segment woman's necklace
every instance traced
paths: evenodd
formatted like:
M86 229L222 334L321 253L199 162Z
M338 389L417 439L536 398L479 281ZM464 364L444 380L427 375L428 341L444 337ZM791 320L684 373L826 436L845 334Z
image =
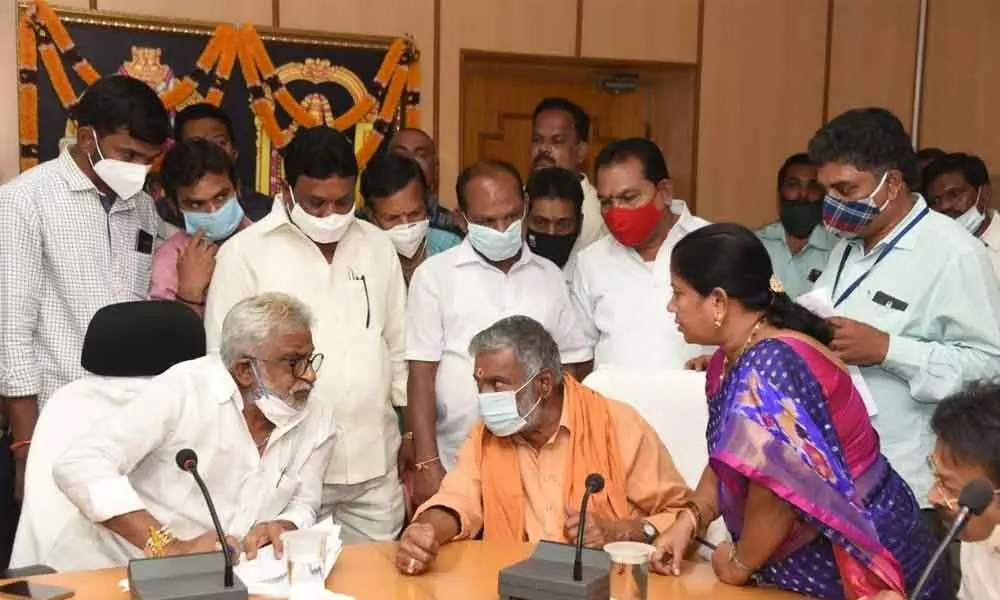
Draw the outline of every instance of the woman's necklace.
M734 358L734 364L739 357L748 350L752 343L755 336L758 332L765 321L765 317L761 316L755 323L751 329L749 334L743 346L738 354ZM724 357L722 368L722 372L720 374L720 384L723 382L728 371L730 363L728 357Z

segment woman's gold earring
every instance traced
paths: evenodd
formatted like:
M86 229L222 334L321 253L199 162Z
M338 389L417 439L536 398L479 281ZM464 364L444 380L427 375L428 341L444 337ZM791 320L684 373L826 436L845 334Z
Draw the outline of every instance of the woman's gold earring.
M723 319L721 314L716 314L714 320L714 325L716 329L717 329L721 328Z

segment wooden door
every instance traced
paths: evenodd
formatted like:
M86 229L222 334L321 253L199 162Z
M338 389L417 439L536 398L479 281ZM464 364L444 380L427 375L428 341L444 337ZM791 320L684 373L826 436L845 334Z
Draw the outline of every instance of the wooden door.
M583 63L575 64L538 57L526 58L465 56L463 60L461 98L461 164L463 168L485 158L503 159L515 165L525 177L531 170L530 143L532 132L532 113L537 103L545 97L565 97L579 104L591 116L590 149L585 172L593 180L592 160L608 142L627 137L650 137L659 143L665 154L679 193L687 194L690 190L694 123L694 69L675 67L646 68L641 73L634 68L621 69L639 73L640 88L632 93L612 94L600 90L597 81L612 72L610 68Z

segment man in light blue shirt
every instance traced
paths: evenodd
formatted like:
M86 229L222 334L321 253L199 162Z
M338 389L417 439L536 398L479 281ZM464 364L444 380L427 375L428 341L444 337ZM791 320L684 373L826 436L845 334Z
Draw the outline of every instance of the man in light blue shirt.
M828 265L816 284L816 289L828 290L838 316L831 319L836 335L830 347L846 364L859 366L879 410L872 420L880 435L882 452L913 489L919 501L925 506L933 478L925 461L935 442L928 424L937 402L960 391L967 382L1000 376L1000 289L984 246L950 218L929 209L921 195L910 192L916 181L916 163L910 140L899 120L885 109L855 109L838 116L819 131L809 144L809 155L819 166L819 179L827 188L823 211L824 224L844 237L833 249Z
M793 298L810 291L826 266L830 252L836 240L822 225L822 200L826 189L817 181L817 168L805 153L790 156L778 171L778 197L779 219L756 232L770 256L774 271L783 284L786 291Z

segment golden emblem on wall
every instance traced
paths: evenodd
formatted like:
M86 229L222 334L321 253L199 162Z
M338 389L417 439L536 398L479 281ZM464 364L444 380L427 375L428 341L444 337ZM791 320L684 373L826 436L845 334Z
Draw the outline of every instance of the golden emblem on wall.
M334 65L327 59L315 58L307 58L301 62L289 62L277 68L276 73L281 82L286 85L296 82L307 82L314 85L329 83L338 85L347 91L355 104L361 102L367 94L366 86L354 72L342 66ZM271 140L264 132L260 118L255 118L254 123L257 135L257 179L255 186L257 190L273 195L279 191L282 178L279 155ZM314 122L333 127L336 118L329 98L318 92L311 92L298 102L313 118ZM355 142L367 135L376 116L376 111L374 107L355 127ZM294 122L284 129L289 136L295 132L300 125ZM268 101L273 103L270 93L267 93Z

